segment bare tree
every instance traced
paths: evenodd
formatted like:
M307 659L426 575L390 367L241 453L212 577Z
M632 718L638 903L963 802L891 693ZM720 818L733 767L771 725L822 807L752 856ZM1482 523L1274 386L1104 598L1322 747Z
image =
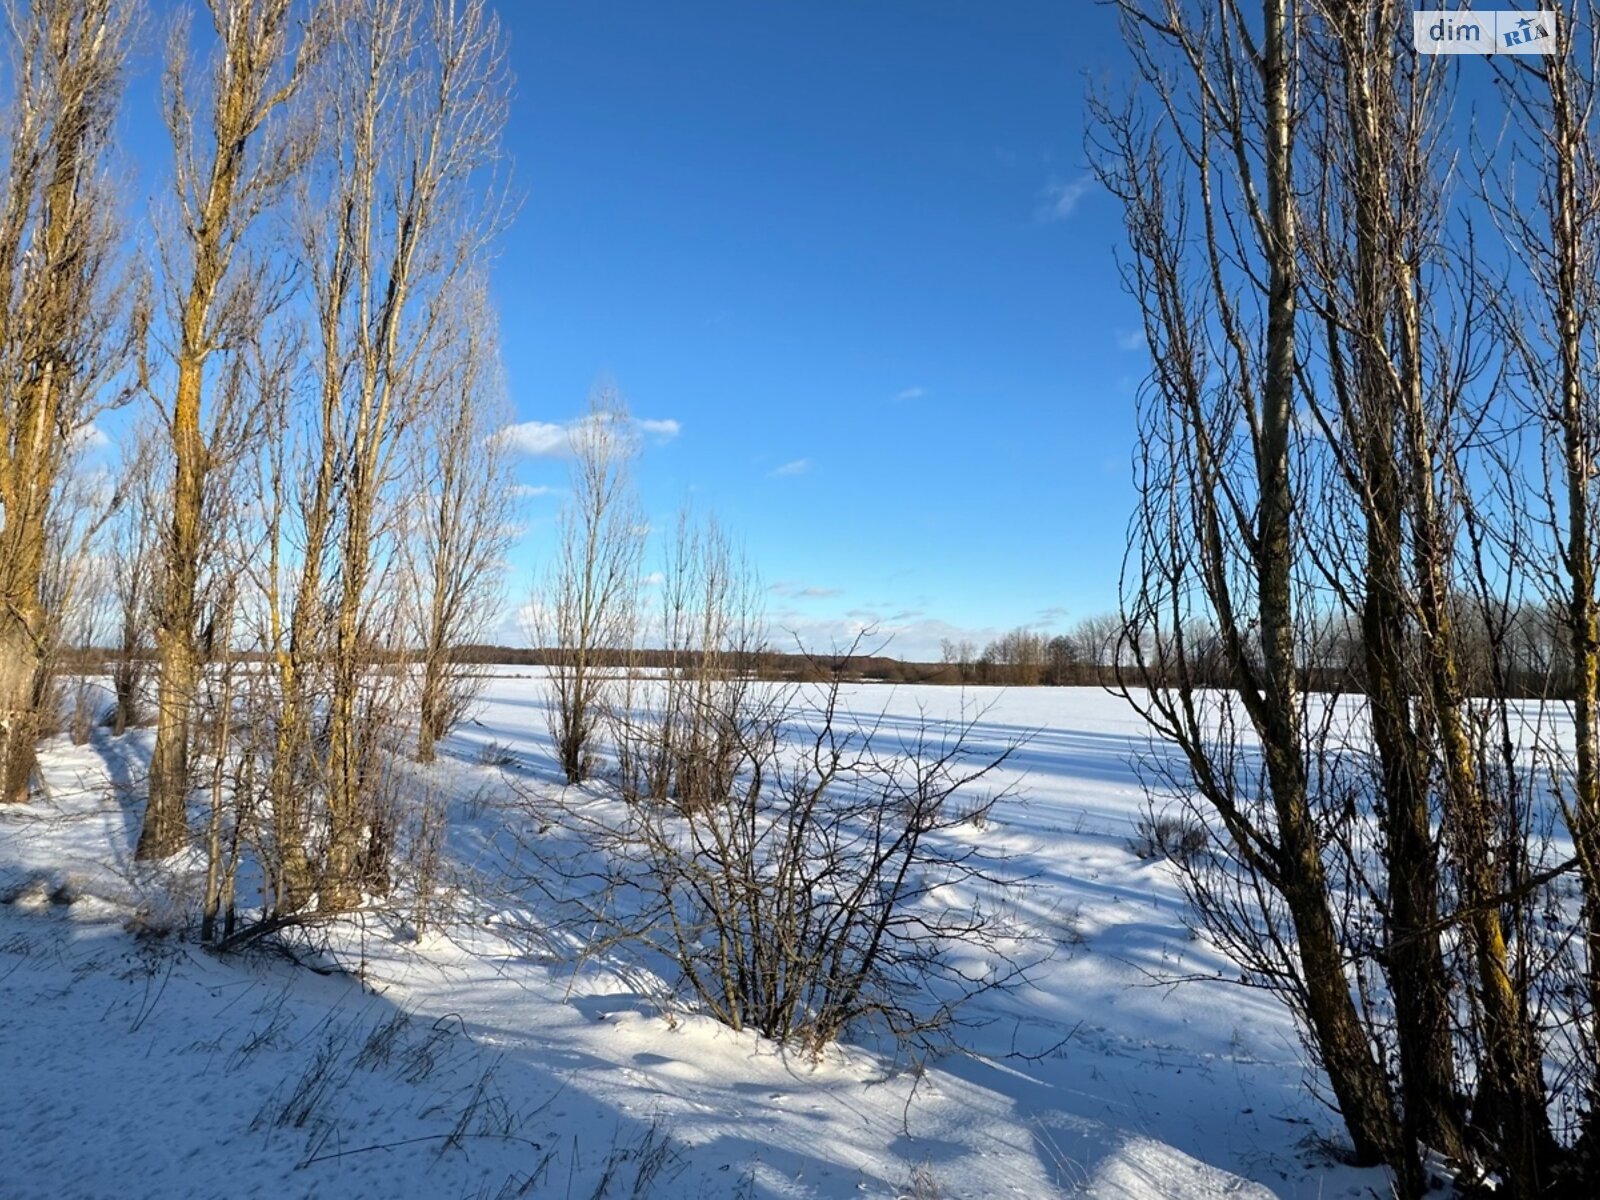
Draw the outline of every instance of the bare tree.
M1141 301L1154 367L1141 401L1140 509L1135 518L1124 600L1132 674L1149 689L1126 694L1182 756L1189 788L1203 797L1255 886L1263 928L1292 931L1267 943L1276 949L1268 978L1294 1007L1322 1064L1359 1161L1395 1164L1411 1188L1421 1177L1404 1139L1395 1097L1367 1037L1347 976L1339 921L1307 767L1307 726L1297 664L1299 615L1306 603L1294 511L1301 482L1295 471L1301 233L1296 210L1296 160L1303 110L1292 98L1303 76L1303 14L1288 0L1264 0L1249 14L1241 0L1204 8L1177 0L1125 0L1117 6L1150 108L1097 101L1098 177L1123 205L1130 244L1128 287ZM1196 620L1213 631L1234 689L1202 691L1194 676ZM1259 762L1226 752L1226 737L1248 728L1262 747Z
M1100 667L1116 667L1123 649L1123 626L1120 617L1115 612L1087 617L1078 622L1070 634L1077 645L1079 653L1085 661Z
M246 643L258 649L268 666L246 681L242 700L248 712L246 738L242 754L251 786L241 792L261 791L271 822L257 837L256 849L268 882L267 918L272 919L300 911L316 890L310 828L324 786L316 754L315 713L325 705L327 668L325 604L321 589L334 502L332 491L335 443L321 436L330 426L330 405L324 393L303 430L295 422L293 379L301 346L291 337L260 361L258 400L265 431L257 454L254 499L261 521L262 548L250 570L254 603L245 611Z
M202 738L197 746L199 760L208 765L209 808L204 846L206 864L200 933L201 941L209 943L232 929L218 930L219 919L232 926L233 890L243 841L244 813L253 799L248 791L241 790L229 776L236 759L236 698L243 664L225 648L220 655L207 655L215 663L201 677ZM206 597L207 627L222 631L225 644L231 641L239 599L239 575L230 571ZM237 509L227 515L237 520Z
M1579 1053L1586 1112L1578 1143L1578 1165L1593 1179L1600 1163L1600 908L1600 597L1595 540L1600 521L1600 393L1594 367L1600 352L1600 212L1593 202L1600 185L1600 138L1594 126L1600 94L1600 12L1590 0L1580 0L1556 23L1556 53L1504 71L1500 83L1513 121L1534 135L1510 140L1508 154L1529 166L1537 187L1519 194L1514 173L1483 162L1485 180L1500 179L1499 190L1484 197L1529 279L1526 294L1501 307L1499 326L1509 350L1516 389L1540 431L1544 450L1541 523L1549 535L1526 549L1525 565L1550 605L1564 640L1565 694L1570 696L1573 731L1571 754L1557 753L1565 821L1572 838L1584 899Z
M1438 489L1432 462L1440 444L1439 427L1423 407L1424 388L1443 394L1453 381L1431 371L1423 352L1429 311L1421 269L1431 262L1422 241L1440 218L1440 195L1425 161L1438 118L1443 77L1436 60L1394 58L1399 8L1327 6L1337 35L1313 48L1328 85L1308 137L1322 166L1307 235L1310 286L1327 351L1328 398L1307 386L1307 409L1323 428L1342 432L1327 439L1335 472L1354 498L1353 524L1362 530L1360 563L1341 575L1345 555L1321 552L1339 593L1360 613L1363 674L1385 819L1382 850L1389 893L1387 973L1396 1003L1401 1086L1408 1139L1459 1157L1464 1145L1450 1041L1449 987L1441 948L1438 847L1433 839L1427 722L1412 697L1423 689L1445 726L1458 727L1461 710L1453 633L1445 600ZM1424 646L1434 650L1432 671L1420 663Z
M130 322L113 273L117 209L106 164L121 87L133 5L125 0L10 0L2 10L11 33L3 176L0 185L0 390L0 804L26 801L30 789L40 708L49 690L46 667L50 629L60 616L49 611L42 592L52 503L60 496L63 465L98 407L114 401L111 378L125 366L136 322Z
M748 727L766 645L763 593L755 570L714 517L696 522L687 510L681 513L660 572L659 602L645 631L666 650L662 677L639 683L630 671L618 702L609 709L624 797L634 802L664 803L686 813L720 803L730 792L746 744L753 736Z
M263 822L264 801L274 800L260 782L270 774L267 753L282 708L272 665L274 616L272 587L281 549L279 515L272 492L252 492L250 468L258 461L279 462L285 450L282 425L294 379L299 345L293 324L275 324L254 331L228 358L228 405L246 406L259 417L265 437L242 442L240 460L219 462L208 476L202 511L206 531L196 597L202 669L193 711L192 776L206 790L207 810L201 846L206 866L201 904L200 940L220 946L237 936L236 884L248 855L264 872L265 919L280 915L272 899L283 892L285 874L272 833L283 816L269 808Z
M109 529L108 550L113 614L111 675L114 701L111 723L114 736L120 736L143 719L144 689L153 649L154 593L160 566L159 516L161 501L157 479L162 473L157 429L143 424L134 435L121 468L123 501Z
M533 632L553 654L550 676L554 702L549 718L561 768L570 784L583 781L595 768L594 736L603 717L608 680L633 642L636 630L638 577L644 538L643 520L632 491L631 466L637 454L637 439L625 407L614 391L600 388L591 396L588 414L569 431L573 456L570 499L562 514L560 541L543 585L534 596Z
M975 643L969 639L947 639L941 639L941 660L943 664L956 667L962 682L971 681L978 653Z
M1365 550L1361 569L1331 582L1348 597L1361 597L1365 687L1380 767L1382 884L1372 904L1382 914L1385 942L1380 959L1394 1002L1407 1137L1464 1159L1469 1138L1452 1039L1451 989L1440 932L1458 924L1468 953L1461 975L1472 996L1475 1092L1470 1099L1471 1134L1486 1169L1502 1176L1509 1195L1541 1195L1557 1152L1551 1129L1541 1041L1532 1004L1536 937L1523 936L1524 882L1532 878L1522 770L1513 741L1520 719L1508 706L1502 647L1520 587L1490 555L1492 534L1509 548L1521 541L1521 482L1516 464L1481 434L1488 423L1503 420L1496 389L1484 382L1482 284L1440 249L1438 231L1450 223L1450 197L1440 169L1446 74L1440 60L1394 53L1409 31L1409 6L1326 6L1333 37L1326 42L1329 86L1316 158L1322 163L1313 289L1328 355L1326 408L1313 379L1304 380L1309 410L1325 434L1335 474L1354 497ZM1442 873L1453 882L1453 904L1440 899Z
M460 400L448 387L452 367L450 311L505 215L494 177L510 87L498 22L484 0L354 0L317 93L330 130L306 206L301 239L315 293L319 414L308 548L296 611L308 619L322 590L323 555L332 555L330 617L326 788L329 832L321 889L322 907L335 910L355 904L363 884L382 888L391 822L367 803L377 795L381 705L370 670L376 647L393 634L372 601L392 561L395 509L391 502L405 433L429 407Z
M1036 686L1042 681L1046 660L1046 640L1043 635L1031 630L1019 627L989 644L983 652L982 660L995 669L996 682L1003 682L1018 686Z
M49 679L46 702L53 716L65 710L66 731L74 746L88 743L100 714L99 649L106 643L112 617L112 582L109 561L94 547L94 538L65 538L60 542L67 552L53 554L50 570L59 604L52 603L55 614L51 627L46 665ZM90 505L89 524L100 524Z
M1575 939L1559 881L1586 866L1584 785L1594 615L1590 318L1593 53L1575 55L1570 26L1553 59L1506 69L1505 85L1536 136L1516 143L1536 169L1538 205L1511 184L1490 204L1511 242L1511 276L1532 286L1533 308L1447 241L1475 244L1450 190L1447 63L1405 52L1412 10L1395 2L1265 4L1259 25L1243 5L1121 4L1149 108L1102 105L1102 177L1124 204L1132 249L1128 280L1142 301L1155 362L1142 402L1141 502L1124 590L1129 627L1120 652L1145 690L1127 692L1181 757L1152 756L1150 771L1162 786L1194 797L1215 851L1178 864L1202 928L1298 1012L1359 1153L1391 1166L1402 1195L1423 1190L1419 1145L1451 1157L1463 1178L1496 1176L1507 1195L1532 1197L1586 1172L1582 1133L1561 1142L1551 1120L1592 1090L1592 954ZM1543 709L1516 706L1518 692L1546 697L1564 675L1576 695L1577 751L1566 750ZM1565 812L1576 855L1566 861L1537 801L1549 786L1545 762L1576 798ZM1273 30L1286 28L1292 110L1275 101ZM1529 456L1516 439L1529 426L1544 436L1543 481L1530 489ZM1297 676L1360 693L1304 703ZM1551 604L1565 626L1565 669L1551 652ZM1509 361L1483 335L1492 296Z
M162 247L170 313L171 399L165 410L174 470L162 581L156 738L149 778L149 802L137 849L139 858L166 858L185 844L192 711L202 665L199 597L207 531L203 519L210 475L219 462L235 460L257 424L236 386L216 386L217 377L237 381L243 369L237 351L257 332L282 291L281 267L250 241L253 230L306 160L307 141L288 126L284 113L326 37L327 11L319 5L302 31L299 0L206 0L216 43L210 61L198 73L190 68L188 27L180 21L168 41L164 108L175 161L176 229Z
M496 433L504 427L506 407L499 369L493 315L481 282L468 291L470 299L460 305L451 348L459 354L458 366L444 381L441 396L419 419L412 442L402 584L417 679L417 761L432 762L437 741L465 716L483 683L482 670L456 660L456 649L479 640L499 607L505 555L512 536L512 484L506 447Z

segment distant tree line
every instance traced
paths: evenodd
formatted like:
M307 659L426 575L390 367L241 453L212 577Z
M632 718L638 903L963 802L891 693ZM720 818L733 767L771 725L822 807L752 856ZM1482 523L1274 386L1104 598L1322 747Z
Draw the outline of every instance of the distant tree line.
M943 639L939 662L929 662L863 653L784 652L763 646L724 664L728 670L770 680L879 682L974 686L1116 687L1133 679L1138 659L1116 614L1104 614L1084 619L1064 634L1019 627L978 647L972 640ZM1479 605L1461 600L1455 622L1462 649L1461 685L1470 696L1491 696L1500 688L1513 697L1571 699L1578 687L1561 639L1561 612L1545 604L1502 609L1491 623ZM1363 694L1366 688L1366 657L1358 620L1324 619L1296 661L1301 689L1309 692ZM157 661L152 648L65 644L55 650L60 670L67 676L93 670L117 677L142 677ZM458 666L550 666L562 661L559 648L470 642L442 647L441 661ZM1215 626L1196 620L1187 633L1188 669L1197 685L1228 688L1236 682ZM697 665L696 652L645 645L627 649L595 648L594 661L609 670L669 671ZM405 665L424 657L422 646L373 647L366 661L374 665ZM240 663L266 661L260 651L232 649L225 656Z
M990 685L1029 686L1074 686L1105 685L1115 682L1121 623L1115 614L1086 618L1065 634L1048 634L1021 626L989 642L980 649L969 639L944 639L941 643L941 664L949 669L949 677L943 681Z

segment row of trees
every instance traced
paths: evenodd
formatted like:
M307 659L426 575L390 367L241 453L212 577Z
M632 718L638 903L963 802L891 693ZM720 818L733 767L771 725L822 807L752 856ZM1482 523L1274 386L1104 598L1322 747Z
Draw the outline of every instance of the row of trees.
M1452 591L1444 598L1455 634L1461 687L1467 696L1505 695L1523 698L1572 698L1579 691L1563 632L1567 616L1562 606L1533 599L1512 603L1500 597L1488 602L1467 592ZM914 681L1024 686L1109 686L1127 679L1127 668L1140 663L1147 672L1156 666L1154 644L1135 647L1132 641L1142 631L1125 627L1119 615L1088 617L1066 634L1050 635L1023 626L989 642L980 652L972 641L943 641L940 668L913 676ZM1368 659L1363 626L1358 613L1334 608L1303 614L1304 633L1296 647L1295 668L1302 689L1326 694L1365 693ZM1195 616L1186 622L1184 668L1196 686L1233 687L1236 681L1221 628L1207 617Z
M955 677L962 683L1065 686L1101 684L1113 680L1122 623L1114 614L1085 618L1066 634L1050 635L1021 626L987 643L980 652L975 642L964 639L944 639L941 643L941 664L953 668Z
M206 935L217 935L241 853L254 854L268 874L268 915L345 908L385 881L396 820L387 807L391 755L406 748L425 762L471 688L448 648L482 636L511 530L495 326L482 271L507 212L499 158L509 85L500 31L484 0L220 0L181 6L168 32L160 99L171 153L169 187L143 224L132 224L111 140L141 13L137 0L7 0L8 94L0 233L0 356L0 777L8 803L28 799L38 733L54 712L53 669L64 645L108 641L119 649L113 674L118 728L137 718L147 657L155 656L154 749L138 858L162 860L192 845L190 803L208 794ZM121 462L105 466L94 421L124 405Z
M1130 99L1098 96L1091 152L1127 223L1127 287L1141 305L1153 366L1140 397L1139 499L1123 592L1125 694L1177 753L1151 757L1152 783L1185 797L1214 845L1183 868L1200 925L1295 1012L1361 1162L1390 1165L1402 1196L1425 1190L1424 1151L1447 1155L1461 1178L1513 1197L1592 1193L1600 1171L1600 701L1596 520L1600 513L1600 292L1599 28L1592 3L1569 6L1550 57L1461 61L1414 54L1410 4L1321 0L1118 0L1140 85ZM1493 74L1508 132L1471 126L1451 102L1456 70ZM1309 695L1306 668L1339 644L1353 660L1358 696Z

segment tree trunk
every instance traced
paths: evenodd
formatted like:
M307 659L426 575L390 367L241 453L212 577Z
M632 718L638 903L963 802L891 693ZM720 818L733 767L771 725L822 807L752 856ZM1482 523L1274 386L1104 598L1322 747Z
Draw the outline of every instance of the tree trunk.
M1560 362L1559 426L1568 518L1563 562L1567 575L1567 629L1574 700L1575 779L1571 824L1585 899L1584 934L1590 1047L1600 1047L1600 614L1594 544L1595 462L1590 446L1594 420L1593 375L1586 365L1586 350L1592 344L1591 277L1596 251L1594 208L1578 182L1580 166L1592 177L1595 153L1590 130L1584 127L1585 99L1594 99L1597 62L1592 49L1586 62L1576 57L1576 39L1563 28L1561 54L1547 74L1552 178L1546 200L1555 270L1549 291ZM1588 1160L1600 1166L1600 1064L1589 1063L1588 1106L1579 1149Z
M187 803L189 791L192 709L201 666L196 634L199 570L206 465L206 454L200 430L201 357L192 350L180 358L172 431L176 468L166 566L163 581L163 613L158 635L160 681L158 689L156 737L149 778L149 802L136 853L139 860L162 859L175 853L187 845ZM192 347L201 343L204 316L194 298L185 319L186 343Z
M1449 984L1442 953L1439 924L1439 874L1431 823L1426 760L1412 721L1402 638L1406 620L1400 597L1400 511L1391 471L1383 472L1389 483L1373 487L1381 514L1369 515L1366 601L1363 616L1366 682L1373 733L1380 764L1384 850L1390 907L1384 949L1386 973L1394 998L1406 1137L1460 1161L1464 1153L1451 1038Z
M328 783L329 838L327 864L321 884L323 905L334 910L354 907L360 900L362 878L373 874L368 842L372 829L370 803L371 782L366 776L369 757L366 732L358 726L358 704L364 671L373 669L363 635L361 612L367 589L372 502L370 489L374 475L370 458L359 464L349 485L349 512L344 536L332 665L333 688L329 708L329 760Z
M33 701L43 663L37 647L37 638L26 616L20 611L0 613L0 803L19 804L28 801L35 766L38 717Z
M1381 775L1383 855L1391 908L1385 931L1384 964L1395 1004L1406 1139L1460 1159L1464 1152L1450 1033L1449 987L1439 933L1439 869L1431 822L1427 752L1411 713L1413 673L1408 659L1409 592L1404 575L1405 520L1396 417L1402 405L1394 391L1399 376L1388 347L1391 324L1415 335L1420 328L1408 289L1394 275L1393 189L1404 186L1391 176L1392 163L1408 149L1395 143L1392 73L1387 42L1368 38L1364 15L1347 14L1341 33L1355 220L1354 311L1356 395L1346 404L1345 425L1358 439L1366 552L1362 621L1368 701ZM1376 22L1380 31L1388 30L1392 14L1385 9ZM1393 322L1397 305L1407 310L1404 320ZM1407 339L1408 361L1417 361L1412 342Z
M25 803L33 776L42 705L48 696L47 648L60 613L47 611L42 590L51 510L71 435L92 409L77 374L81 364L111 347L106 332L95 328L108 249L107 196L98 190L96 178L120 97L124 28L115 5L81 0L40 0L8 12L7 36L13 40L11 119L6 194L0 198L0 287L8 297L0 321L1 375L6 394L0 401L0 803Z
M0 479L0 579L0 625L0 803L23 803L28 800L36 763L36 748L40 727L40 703L46 693L46 615L40 601L45 558L46 520L57 451L30 435L26 444L14 448L6 463L5 478ZM55 416L38 408L49 401L49 388L27 387L17 416L45 438L54 437Z
M1392 1095L1369 1046L1352 996L1329 904L1326 875L1307 800L1301 749L1303 730L1294 651L1292 504L1288 449L1297 392L1296 328L1299 281L1298 238L1292 175L1293 150L1287 0L1266 0L1263 6L1264 32L1265 157L1267 180L1268 317L1261 420L1262 432L1257 468L1260 487L1258 577L1265 683L1262 712L1254 714L1266 756L1280 836L1285 900L1293 917L1308 997L1308 1016L1359 1162L1400 1166L1413 1157L1401 1141Z
M423 679L419 704L419 723L416 761L425 764L435 762L437 742L444 732L446 650L431 638L424 652ZM436 617L432 629L440 628Z
M1470 936L1481 1010L1484 1051L1476 1120L1492 1129L1503 1162L1507 1195L1515 1200L1541 1193L1540 1176L1551 1166L1555 1149L1546 1108L1540 1043L1529 1022L1524 991L1515 979L1498 900L1512 876L1504 844L1496 844L1501 811L1477 775L1472 744L1466 727L1457 642L1447 600L1445 539L1442 531L1434 475L1435 438L1423 409L1420 379L1413 373L1403 396L1409 475L1411 520L1428 692L1444 776L1444 823L1453 847L1466 929ZM1420 337L1408 330L1406 345L1420 345ZM1410 295L1409 279L1401 279L1405 294ZM1401 324L1414 313L1405 308Z

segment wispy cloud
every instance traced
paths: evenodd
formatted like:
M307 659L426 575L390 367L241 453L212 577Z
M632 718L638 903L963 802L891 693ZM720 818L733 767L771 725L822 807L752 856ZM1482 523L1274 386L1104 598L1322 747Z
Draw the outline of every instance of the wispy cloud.
M913 401L923 398L928 394L927 389L919 386L913 386L900 391L894 398L896 402L904 403Z
M1039 220L1047 222L1064 221L1071 217L1082 199L1091 191L1096 184L1092 175L1085 173L1068 182L1053 181L1044 188L1036 215Z
M793 477L805 474L811 470L812 464L809 459L801 458L784 463L770 471L769 475L776 478Z
M804 585L790 581L779 581L769 587L769 591L776 595L788 598L820 599L836 597L842 593L838 588Z
M1116 338L1116 344L1119 349L1125 351L1135 351L1147 349L1148 343L1144 331L1140 330L1119 333Z
M572 452L573 436L594 418L584 417L565 423L530 421L508 426L496 435L505 447L515 454L532 458L564 457ZM658 445L673 441L681 432L681 424L675 419L630 419L631 428L637 435L648 438Z
M511 489L511 493L515 498L529 499L553 495L557 489L546 485L538 485L516 484Z
M943 640L970 641L980 647L1000 634L997 629L959 627L934 618L898 613L888 616L873 610L853 610L841 617L819 617L793 610L774 614L769 623L776 633L775 644L784 649L800 647L813 652L823 652L848 647L856 636L871 629L872 633L862 647L863 652L879 652L910 661L938 661Z

